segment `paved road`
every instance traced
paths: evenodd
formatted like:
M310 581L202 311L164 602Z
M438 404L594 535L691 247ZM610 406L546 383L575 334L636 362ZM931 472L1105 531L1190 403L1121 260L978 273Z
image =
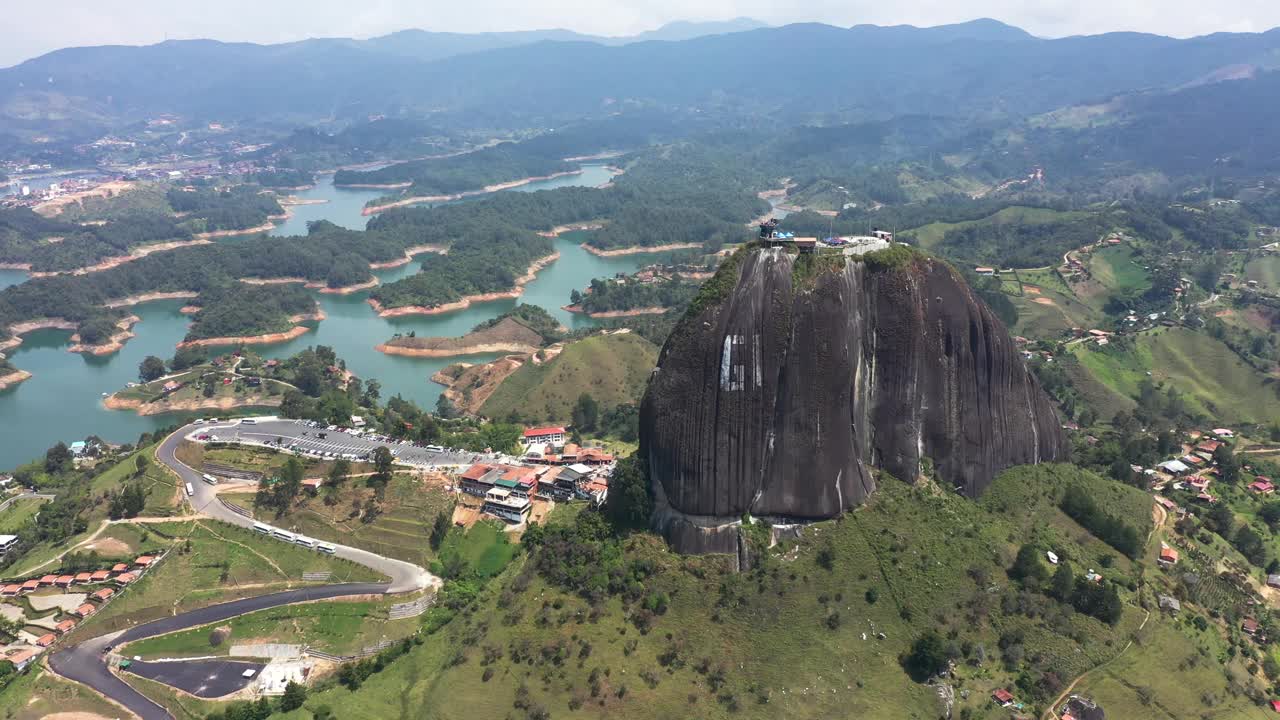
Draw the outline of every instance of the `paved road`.
M255 680L258 674L265 665L261 662L234 661L225 659L206 659L164 662L133 661L126 672L176 688L195 696L207 699L223 697L242 690ZM253 670L251 677L244 677L245 670Z
M335 555L371 568L389 577L389 583L352 583L307 587L224 603L161 619L109 635L91 639L56 652L49 659L49 665L59 675L83 683L124 706L144 720L172 720L172 716L163 708L135 690L110 671L104 659L108 649L120 644L229 619L243 614L290 604L347 596L407 592L440 586L441 580L418 566L355 548L338 545ZM181 462L176 456L176 450L185 438L203 433L217 434L223 440L237 439L228 434L244 429L260 434L263 426L215 425L193 425L183 427L168 437L157 450L158 460L176 472L195 492L188 500L196 510L215 519L242 527L252 527L254 521L235 512L218 501L214 489L203 481L201 473ZM261 424L275 437L308 437L300 434L307 428L292 421L272 421ZM339 433L335 441L362 440L370 450L378 445L362 438ZM460 454L433 454L443 460L454 460Z
M163 708L132 688L108 669L104 657L108 647L215 622L219 622L247 613L295 603L356 595L381 594L387 591L387 585L379 583L350 583L344 584L302 588L224 603L161 619L109 635L94 638L54 653L49 659L50 667L61 676L83 683L126 707L144 720L172 720L172 716Z
M189 425L169 436L156 451L159 461L173 470L195 491L189 500L195 510L218 520L244 528L252 528L253 520L237 513L219 501L213 487L204 482L201 473L181 462L176 456L176 448L190 435L211 434L225 440L231 440L230 427ZM356 548L338 545L335 555L378 571L390 578L388 593L409 592L439 585L441 581L422 568L407 562L384 557ZM290 421L277 421L268 425L273 432L290 427L300 430L305 428ZM246 426L245 429L253 428L256 433L258 426Z

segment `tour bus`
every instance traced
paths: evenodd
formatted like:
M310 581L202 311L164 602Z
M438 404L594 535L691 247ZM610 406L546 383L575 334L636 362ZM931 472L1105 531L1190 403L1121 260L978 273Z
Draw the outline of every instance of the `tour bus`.
M216 485L218 480L209 474L203 474L202 478L204 482L210 485Z
M266 534L270 534L272 531L272 527L266 524L258 522L253 523L253 529L258 532Z
M301 535L297 535L294 541L297 545L310 549L314 549L315 545L315 541L307 537Z
M327 554L334 554L336 551L336 546L332 544L324 542L317 542L314 548Z
M444 447L437 445L429 445L424 448L430 452L439 453L444 452Z
M241 420L240 425L257 425L257 420L252 418L246 418Z
M186 485L186 492L189 497L194 496L194 489L193 485L189 482L184 485Z
M295 542L295 536L291 533L278 529L272 529L271 534L274 537L291 543Z

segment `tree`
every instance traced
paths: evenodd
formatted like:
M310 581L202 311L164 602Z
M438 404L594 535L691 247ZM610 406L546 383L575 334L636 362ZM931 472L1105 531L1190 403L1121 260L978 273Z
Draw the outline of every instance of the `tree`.
M1033 545L1024 543L1019 550L1014 563L1009 572L1010 577L1016 580L1021 580L1025 585L1037 586L1048 578L1048 573L1040 559L1040 551Z
M1069 600L1074 587L1074 575L1069 565L1064 559L1055 572L1052 578L1049 590L1049 594L1056 599L1064 602Z
M375 408L380 397L381 383L375 379L370 379L365 384L363 394L360 405L371 408Z
M286 512L296 499L301 490L304 473L304 467L297 457L291 456L282 468L278 479L273 488L271 505L276 509L279 514Z
M584 392L579 397L571 412L572 423L575 429L584 432L591 432L596 428L599 416L599 405L590 394Z
M394 458L389 449L385 446L378 446L372 453L375 472L369 479L368 484L376 489L380 487L384 488L391 481Z
M340 487L346 480L351 471L351 464L346 458L338 458L331 466L327 476L327 484L331 487Z
M436 410L436 415L441 418L446 419L453 419L459 417L461 413L448 397L442 393L437 399Z
M1243 524L1236 531L1231 539L1232 545L1254 565L1261 566L1265 564L1266 556L1266 549L1262 539L1248 524Z
M138 376L142 382L150 382L164 376L166 372L165 363L161 358L155 356L149 355L140 363L139 367Z
M149 464L149 458L145 452L140 452L136 455L135 462L135 475L140 476L144 474Z
M433 550L438 551L446 538L452 523L450 515L447 511L441 511L435 518L429 538L430 545Z
M200 364L207 360L207 352L203 346L188 346L179 348L170 362L170 368L175 372L181 371Z
M52 447L47 450L44 465L46 472L53 474L62 472L70 468L72 464L72 455L67 445L60 441Z
M611 522L617 525L627 527L647 527L653 508L653 501L649 491L648 472L646 462L636 453L619 461L610 482L609 492L606 498L605 512Z
M945 670L949 663L949 658L943 638L935 631L930 629L914 641L911 650L902 660L902 665L911 677L918 682L923 682Z
M1109 472L1112 478L1120 482L1128 484L1132 483L1134 474L1129 462L1121 455L1116 457L1110 466Z
M300 708L305 702L307 693L306 688L307 687L289 680L280 701L280 711L287 712Z

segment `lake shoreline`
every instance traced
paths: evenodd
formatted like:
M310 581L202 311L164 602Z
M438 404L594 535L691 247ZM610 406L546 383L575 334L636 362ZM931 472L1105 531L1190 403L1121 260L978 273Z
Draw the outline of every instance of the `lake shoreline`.
M415 196L367 207L361 213L365 216L374 215L389 209L427 203L448 202L511 189L532 183L550 180L562 177L584 174L584 169L570 170L543 176L535 176L486 186L480 189L451 194L430 196ZM406 185L386 186L351 185L335 185L335 187L358 188L372 188L385 187L393 189L411 186L411 183Z
M142 319L136 315L130 315L117 322L116 326L118 330L106 342L99 344L88 344L82 343L78 334L73 334L69 340L73 343L67 348L68 352L101 356L110 355L123 349L125 343L136 336L131 328Z
M32 373L22 370L14 370L6 374L0 376L0 391L6 390L16 386L32 377Z
M430 307L417 305L392 308L385 308L380 302L373 298L366 300L379 316L384 318L414 315L436 315L469 308L472 304L510 299L517 299L522 295L524 286L533 280L541 269L560 258L558 251L534 261L529 267L526 274L516 279L514 286L511 290L465 296L456 301Z
M580 306L574 305L561 306L564 311L582 314L595 319L605 319L610 318L633 317L647 315L658 315L666 313L670 308L655 306L645 307L626 310L605 311L597 312L586 312Z
M122 399L113 394L103 399L102 404L105 409L120 411L132 411L141 416L149 416L165 414L211 410L226 411L235 409L261 407L266 408L280 407L283 397L255 396L248 398L225 397L221 398L206 398L171 401L160 400L151 402L146 402L140 399Z
M397 260L374 263L369 264L370 269L374 270L383 269L389 269L403 266L411 262L415 256L429 253L448 254L448 247L436 244L424 244L407 248L403 257Z
M318 292L322 294L345 295L351 294L376 287L380 282L376 277L363 283L333 288L321 282L308 280L300 277L287 277L283 278L240 278L239 282L251 285L263 286L285 284L303 284L304 288Z
M495 353L512 354L530 354L537 352L540 348L520 343L481 343L450 348L416 348L393 345L385 343L377 345L374 349L384 354L409 357L437 358Z
M308 313L291 316L288 321L295 323L294 327L287 331L275 333L269 333L252 336L229 336L209 338L204 338L179 342L176 347L180 349L194 347L237 345L255 345L284 343L295 339L313 330L309 326L295 324L307 321L322 321L326 317L322 309L312 313Z
M598 257L613 257L629 255L657 253L698 248L703 246L699 243L674 243L656 246L635 246L603 250L584 243L579 246Z
M63 275L80 276L108 270L144 258L151 254L195 246L212 244L212 240L196 236L194 240L148 244L135 248L127 255L109 257L92 265L64 271L35 271L30 273L31 279Z

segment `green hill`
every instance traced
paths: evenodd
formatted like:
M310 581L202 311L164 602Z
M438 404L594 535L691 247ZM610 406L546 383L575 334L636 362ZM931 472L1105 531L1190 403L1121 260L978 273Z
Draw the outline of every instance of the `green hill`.
M1149 496L1067 465L1016 468L1002 475L981 502L887 478L871 504L835 521L806 526L801 540L784 540L747 573L732 572L725 557L678 557L649 533L569 547L555 530L546 532L543 548L519 559L420 646L352 691L342 686L313 693L306 708L331 707L336 717L351 719L397 717L405 707L423 717L602 718L936 718L945 715L934 688L911 680L899 661L917 639L935 630L957 661L950 682L957 695L952 717L987 718L1008 717L989 701L991 691L1006 686L1036 714L1074 677L1118 655L1145 617L1134 592L1146 561L1130 562L1056 509L1067 487L1078 487L1146 538L1152 526ZM1051 549L1080 576L1097 568L1125 602L1118 622L1110 625L1018 585L1006 572L1023 543L1035 543L1036 557ZM592 525L586 512L572 521L580 534ZM597 588L574 593L565 586ZM307 710L285 717L308 718Z
M515 412L523 419L531 421L568 421L573 405L583 393L589 393L604 410L622 404L638 402L650 373L656 363L658 347L634 333L593 336L567 345L559 355L542 364L527 363L505 380L482 405L481 414L488 417L505 419Z
M1101 348L1091 344L1076 345L1072 352L1094 380L1118 394L1132 399L1138 396L1141 382L1147 379L1173 389L1186 400L1189 408L1215 421L1227 423L1280 423L1280 406L1277 381L1245 363L1225 344L1205 334L1179 327L1134 335L1132 343L1116 342Z

